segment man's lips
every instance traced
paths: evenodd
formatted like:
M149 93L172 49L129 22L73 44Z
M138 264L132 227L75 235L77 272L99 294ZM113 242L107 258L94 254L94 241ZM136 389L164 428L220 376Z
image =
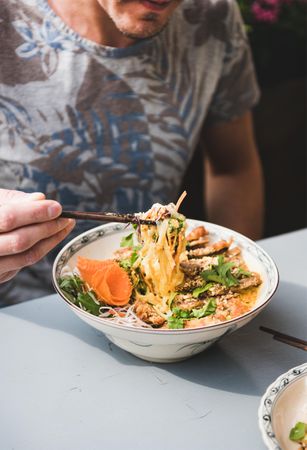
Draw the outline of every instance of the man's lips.
M141 0L142 5L149 9L153 11L159 11L163 10L168 7L172 0Z
M171 0L152 0L153 3L156 3L161 5L163 4L167 4L171 2Z

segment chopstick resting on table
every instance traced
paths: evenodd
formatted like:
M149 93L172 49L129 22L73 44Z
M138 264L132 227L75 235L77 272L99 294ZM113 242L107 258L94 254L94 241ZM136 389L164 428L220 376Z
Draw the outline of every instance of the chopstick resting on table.
M273 339L301 349L307 351L307 341L280 332L260 325L259 329L265 332L269 333L273 335Z
M62 211L60 217L66 218L70 218L78 220L91 220L105 222L109 222L130 223L140 225L148 225L153 226L157 225L155 221L151 220L141 219L138 215L134 214L121 214L106 212L102 213L98 212L92 212L70 211Z

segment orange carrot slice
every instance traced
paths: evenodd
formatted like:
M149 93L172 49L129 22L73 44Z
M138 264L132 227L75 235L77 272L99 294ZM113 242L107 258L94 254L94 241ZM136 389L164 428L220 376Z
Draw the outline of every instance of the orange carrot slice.
M90 259L79 256L78 255L77 266L77 267L83 280L84 280L90 285L91 285L91 281L93 276L97 270L105 270L110 264L114 264L114 260L109 259L103 260L98 260Z
M128 303L131 295L132 290L132 286L128 275L125 270L120 267L116 262L112 265L107 266L106 271L99 270L95 273L92 279L92 286L95 291L107 304L115 306L122 306Z
M78 260L77 266L84 281L86 281L89 285L103 301L109 305L116 306L122 306L128 304L132 291L132 285L129 277L126 271L120 267L116 261L112 260L92 260L79 257Z

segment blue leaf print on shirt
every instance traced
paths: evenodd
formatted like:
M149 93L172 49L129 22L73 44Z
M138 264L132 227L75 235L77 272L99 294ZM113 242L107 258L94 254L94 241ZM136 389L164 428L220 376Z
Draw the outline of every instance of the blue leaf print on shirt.
M0 95L0 133L7 134L9 138L9 143L12 148L14 148L16 143L16 139L19 138L28 146L31 148L36 144L36 138L33 133L29 126L31 119L28 113L24 107L18 103L13 99Z
M41 25L33 21L29 23L22 20L17 20L11 23L15 29L21 36L25 42L16 48L16 53L20 58L30 59L36 57L40 58L43 70L46 76L51 76L57 69L59 61L59 53L63 51L75 51L77 48L74 43L70 40L68 36L63 36L46 17Z

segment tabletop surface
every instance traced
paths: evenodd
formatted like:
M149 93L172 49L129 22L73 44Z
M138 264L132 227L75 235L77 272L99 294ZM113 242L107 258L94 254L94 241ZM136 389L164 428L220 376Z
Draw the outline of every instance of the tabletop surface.
M280 283L277 291L268 306L250 323L198 355L179 363L167 364L148 363L135 357L111 344L104 335L81 321L56 294L51 296L0 309L0 450L120 450L124 449L194 450L265 450L258 426L257 411L261 397L269 384L281 374L306 361L306 352L273 340L272 336L259 330L260 324L306 339L307 285L306 259L307 249L307 229L263 240L258 242L276 262L280 275Z

